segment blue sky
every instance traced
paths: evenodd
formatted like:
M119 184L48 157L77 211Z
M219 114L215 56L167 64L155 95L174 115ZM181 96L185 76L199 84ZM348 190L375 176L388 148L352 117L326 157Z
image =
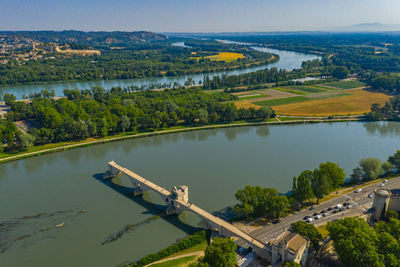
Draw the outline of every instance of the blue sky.
M211 32L234 31L274 31L330 29L338 26L351 25L368 22L377 22L385 24L400 24L400 0L113 0L66 0L62 1L54 0L0 0L0 30L62 30L66 29L85 30L121 30L125 31L146 30L160 32Z

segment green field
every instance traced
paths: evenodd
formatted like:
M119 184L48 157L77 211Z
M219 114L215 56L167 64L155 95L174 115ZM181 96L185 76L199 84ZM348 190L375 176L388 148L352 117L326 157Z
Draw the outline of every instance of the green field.
M308 93L301 90L298 90L298 88L288 87L286 87L282 88L278 87L273 89L277 90L287 92L300 95L304 95L308 94Z
M357 88L365 86L365 83L358 81L340 81L338 82L332 82L324 84L325 85L333 87L340 89L350 89Z
M268 100L264 101L254 102L254 104L262 106L275 106L287 104L294 103L302 102L310 100L309 98L302 96L297 96L295 97L284 98L278 99Z
M185 265L185 266L189 263L194 261L196 257L197 256L187 256L189 257L185 257L181 258L156 264L149 265L152 267L172 267L181 266Z
M295 88L305 92L311 93L315 93L324 92L327 90L321 87L313 86L296 86Z

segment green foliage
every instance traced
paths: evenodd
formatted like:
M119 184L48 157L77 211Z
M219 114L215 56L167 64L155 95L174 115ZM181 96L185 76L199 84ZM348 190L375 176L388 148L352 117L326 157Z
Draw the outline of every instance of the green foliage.
M400 170L400 150L397 150L396 153L388 158L388 162L389 162L399 170Z
M361 168L359 167L357 167L353 169L351 176L351 178L350 182L354 184L357 184L361 182L363 178L363 173Z
M35 139L35 137L29 134L23 134L19 135L19 137L20 142L22 150L27 150L32 146Z
M340 79L348 78L346 77L350 74L349 73L348 69L344 66L341 66L334 68L332 72L332 76L335 78Z
M238 190L235 196L238 201L240 201L240 204L237 204L234 208L235 213L241 216L246 218L257 217L266 215L267 217L272 219L280 217L283 215L289 206L289 202L286 196L282 195L279 195L277 190L273 188L262 188L259 186L253 186L247 185L244 189Z
M151 263L159 260L169 256L180 251L190 248L207 240L208 239L208 235L206 231L200 231L188 237L183 239L172 245L156 253L152 254L149 255L143 258L136 262L130 264L130 266L135 267L144 266Z
M301 267L301 265L295 262L285 262L285 264L281 266L286 267Z
M396 96L390 98L390 99L383 107L378 104L372 104L371 106L371 110L370 112L366 114L368 120L372 121L376 121L381 120L385 118L389 120L393 120L396 121L400 120L400 95L396 95Z
M377 266L375 267L385 266L383 262L377 246L378 240L377 234L368 225L365 220L358 218L345 218L345 219L332 222L328 222L328 229L330 237L334 242L335 251L338 253L341 263L345 266Z
M104 137L111 134L121 132L150 131L180 125L199 125L230 122L240 119L260 119L264 120L266 116L274 116L274 112L269 108L258 111L251 109L244 114L240 113L230 101L237 97L220 91L213 94L207 94L199 89L185 89L181 88L159 91L142 91L133 93L117 87L107 91L100 87L94 87L90 90L64 90L66 98L56 100L47 98L40 94L35 97L31 103L17 102L12 104L9 118L15 121L29 119L34 120L39 124L37 128L31 128L29 132L35 138L35 146L54 142L100 136Z
M360 166L363 171L364 179L368 180L372 180L377 178L384 173L383 169L382 168L382 163L379 159L375 158L365 158L360 160Z
M343 185L345 180L345 176L346 176L343 169L339 167L340 166L336 164L331 162L328 162L320 164L319 168L318 172L317 170L319 176L326 176L327 178L330 182L330 186L333 190L334 189L338 188Z
M15 95L7 93L3 96L3 99L5 103L5 105L10 106L16 101L16 99Z
M293 176L292 194L295 199L301 203L305 201L314 197L313 191L311 186L311 182L313 179L313 172L308 170L306 170L301 173L297 178Z
M313 248L317 250L319 247L319 243L322 239L321 235L315 227L315 226L302 221L297 221L299 222L292 223L291 226L292 230L297 233L308 238L309 238L310 241Z
M205 250L205 255L203 261L211 266L226 267L233 267L236 262L236 251L235 253L236 246L235 242L229 238L224 238L217 237L213 241Z

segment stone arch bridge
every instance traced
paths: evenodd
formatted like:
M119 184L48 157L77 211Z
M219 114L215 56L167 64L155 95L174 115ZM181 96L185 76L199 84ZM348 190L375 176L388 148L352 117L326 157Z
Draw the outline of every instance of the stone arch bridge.
M240 239L248 244L259 257L269 260L270 250L268 246L252 237L231 224L215 216L195 205L189 202L188 195L188 187L184 185L183 186L173 187L172 191L167 190L146 179L126 168L119 165L114 161L110 161L108 164L109 169L104 174L103 179L110 179L121 173L125 174L131 181L133 185L133 193L135 197L151 190L155 192L160 195L160 196L166 204L166 214L171 215L178 214L186 210L193 212L199 216L206 224L208 229L215 231L219 234L226 237L235 237Z

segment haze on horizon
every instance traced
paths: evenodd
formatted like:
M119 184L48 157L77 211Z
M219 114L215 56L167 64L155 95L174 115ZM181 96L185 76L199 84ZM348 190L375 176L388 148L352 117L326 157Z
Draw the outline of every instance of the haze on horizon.
M331 30L340 27L364 23L378 22L384 24L400 24L400 0L352 0L305 0L301 1L291 0L171 0L91 0L81 1L73 0L67 1L51 0L1 0L0 5L0 30L65 30L70 29L88 31L131 31L144 30L156 32L237 32L262 31Z

